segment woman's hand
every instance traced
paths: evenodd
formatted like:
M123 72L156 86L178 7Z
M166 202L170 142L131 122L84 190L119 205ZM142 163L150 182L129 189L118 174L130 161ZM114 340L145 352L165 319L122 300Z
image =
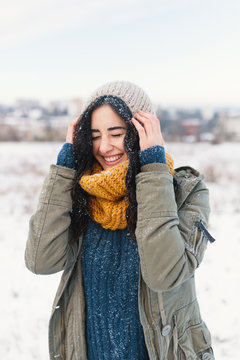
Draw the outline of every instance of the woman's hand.
M155 145L159 145L163 146L164 145L164 141L162 136L160 124L159 120L152 114L148 112L139 111L135 114L135 118L132 118L132 122L138 132L139 136L140 150L144 150Z
M71 119L68 125L67 133L66 138L66 142L71 143L73 143L73 137L76 124L78 123L79 118L80 117L76 118L72 120Z

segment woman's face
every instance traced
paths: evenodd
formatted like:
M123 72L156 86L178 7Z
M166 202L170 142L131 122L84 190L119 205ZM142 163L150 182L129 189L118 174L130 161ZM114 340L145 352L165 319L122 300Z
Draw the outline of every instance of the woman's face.
M111 107L112 106L106 104L98 108L92 112L91 121L91 126L93 149L93 154L95 158L100 164L104 170L106 170L114 166L127 160L128 158L124 148L124 138L127 131L127 127L125 123L122 119Z

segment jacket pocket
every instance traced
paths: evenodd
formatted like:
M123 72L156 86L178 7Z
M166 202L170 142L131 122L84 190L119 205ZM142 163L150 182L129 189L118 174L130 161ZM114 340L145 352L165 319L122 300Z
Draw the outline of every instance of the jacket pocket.
M188 214L188 217L190 217L191 229L188 236L185 239L185 244L186 250L193 254L196 259L197 263L197 266L199 266L204 256L205 251L207 247L208 241L212 243L216 240L211 236L206 227L205 224L204 220L201 219L198 215L192 214Z
M209 354L210 358L214 360L214 356L212 354L211 342L211 338L210 333L206 326L203 320L201 323L189 326L184 332L182 336L178 340L178 360L196 360L205 359L207 354Z

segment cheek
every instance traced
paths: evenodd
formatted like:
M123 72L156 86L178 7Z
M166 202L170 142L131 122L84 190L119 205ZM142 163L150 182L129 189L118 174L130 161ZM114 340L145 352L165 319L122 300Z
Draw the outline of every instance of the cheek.
M116 147L117 147L123 152L125 152L124 141L124 139L119 139L117 145L116 143Z
M122 149L123 153L127 156L126 150L124 144L124 140L122 144Z
M97 145L96 142L93 142L92 147L93 155L96 156L98 149L97 151L98 147Z

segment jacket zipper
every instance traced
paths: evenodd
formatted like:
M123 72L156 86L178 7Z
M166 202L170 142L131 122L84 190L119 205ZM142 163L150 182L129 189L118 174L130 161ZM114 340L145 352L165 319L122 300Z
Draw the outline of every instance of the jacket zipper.
M65 333L64 316L64 296L62 296L61 305L61 335L62 339L61 344L62 355L62 359L65 360Z
M213 238L204 225L201 219L200 221L196 221L195 224L203 233L209 241L210 242L212 243L216 241L215 238Z
M160 360L160 351L156 337L156 332L153 325L151 317L149 313L148 307L147 296L146 287L144 286L142 286L142 289L144 293L144 308L147 319L150 326L153 332L154 336L154 342L155 350L156 350L158 355L158 359Z

